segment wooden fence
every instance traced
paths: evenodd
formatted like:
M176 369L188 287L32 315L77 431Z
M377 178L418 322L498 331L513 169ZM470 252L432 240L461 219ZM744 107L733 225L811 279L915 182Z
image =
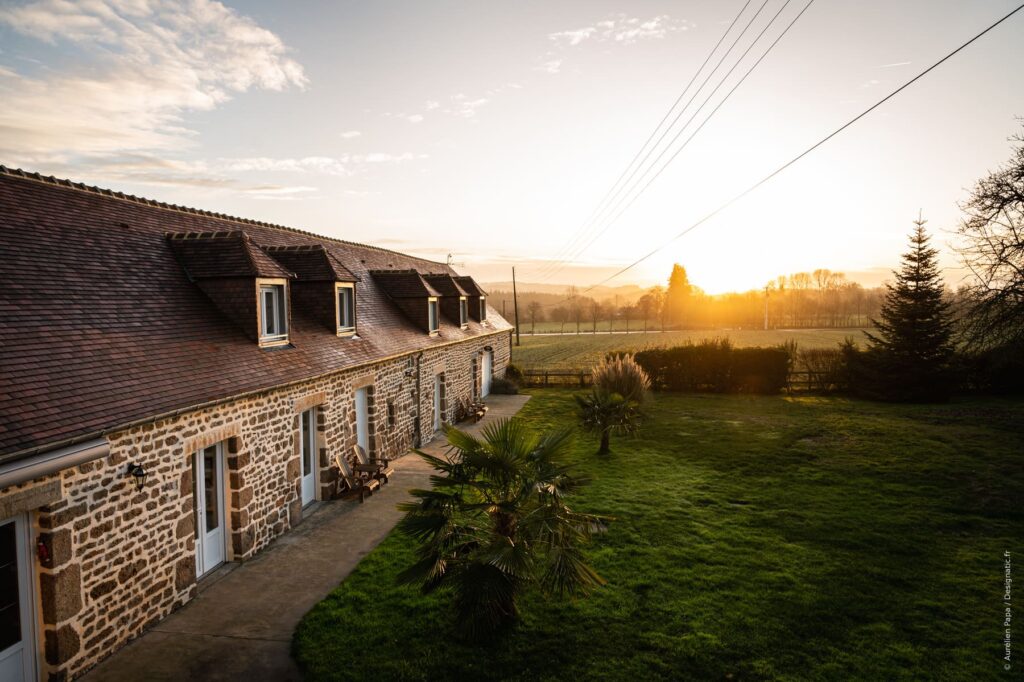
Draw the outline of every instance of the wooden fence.
M588 387L592 385L592 376L590 370L552 369L528 369L523 371L524 379L524 385L528 387ZM787 387L788 392L800 392L809 391L828 392L836 388L828 374L823 372L813 372L805 370L793 370L788 374Z

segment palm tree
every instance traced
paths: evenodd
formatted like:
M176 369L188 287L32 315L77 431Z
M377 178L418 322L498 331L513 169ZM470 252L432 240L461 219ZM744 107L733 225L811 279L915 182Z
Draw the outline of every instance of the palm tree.
M425 593L444 588L452 593L460 625L469 634L485 634L517 619L517 600L525 588L534 584L550 595L584 594L605 582L586 562L580 547L605 526L609 518L572 511L564 499L588 481L571 475L569 467L559 462L571 447L571 430L556 430L537 437L518 419L500 420L483 428L482 440L451 426L444 430L451 448L444 458L417 451L438 473L431 477L432 489L410 491L417 500L399 505L406 513L398 529L420 542L417 561L398 576L401 583L419 583Z
M641 421L640 404L636 401L627 399L618 393L596 388L584 396L576 395L580 425L587 431L600 435L599 455L607 455L610 451L610 437L613 432L625 435L635 434L639 429Z
M593 391L585 396L576 396L580 424L586 430L600 435L599 454L604 455L610 451L610 437L612 432L623 434L635 434L640 428L643 404L647 401L650 379L645 370L637 363L631 354L607 358L593 368L592 375Z

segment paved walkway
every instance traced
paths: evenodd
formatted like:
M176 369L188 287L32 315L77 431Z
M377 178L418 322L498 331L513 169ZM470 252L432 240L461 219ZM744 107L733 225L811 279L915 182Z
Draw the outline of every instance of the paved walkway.
M408 489L429 486L430 468L415 455L398 459L393 480L361 505L356 501L323 502L299 526L279 538L254 558L240 565L230 565L203 585L198 597L87 673L85 682L153 680L197 680L296 681L302 678L290 655L292 632L302 617L349 574L364 555L381 542L402 516L395 506L408 498ZM489 421L518 413L530 396L489 396L487 417L479 424L461 426L474 433ZM438 454L445 448L441 438L437 438L423 449Z

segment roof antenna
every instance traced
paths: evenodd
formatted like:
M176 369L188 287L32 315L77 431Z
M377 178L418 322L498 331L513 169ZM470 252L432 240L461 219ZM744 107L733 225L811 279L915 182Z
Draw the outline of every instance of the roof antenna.
M454 261L454 253L448 253L446 260L446 265L450 267L461 267L459 268L466 267L464 263Z

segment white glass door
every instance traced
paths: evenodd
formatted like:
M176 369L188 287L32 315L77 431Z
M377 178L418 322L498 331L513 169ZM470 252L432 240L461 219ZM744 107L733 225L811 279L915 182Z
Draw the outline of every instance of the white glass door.
M433 414L433 430L436 432L441 430L442 424L442 411L441 407L442 397L442 375L436 375L434 379Z
M489 395L491 389L492 371L493 357L491 351L484 351L482 359L482 371L481 392L481 396L485 397Z
M314 502L316 497L315 493L316 451L316 407L302 413L300 419L301 460L302 472L301 486L302 502L304 506Z
M367 390L365 387L356 390L355 394L356 414L356 427L357 443L362 447L365 452L369 453L368 432L368 401Z
M31 559L28 553L28 523L25 514L0 522L0 681L27 682L35 679L35 644L31 584Z
M197 576L204 575L224 562L225 556L224 487L223 456L221 443L206 448L194 455L193 472L195 484L195 512L196 532Z

